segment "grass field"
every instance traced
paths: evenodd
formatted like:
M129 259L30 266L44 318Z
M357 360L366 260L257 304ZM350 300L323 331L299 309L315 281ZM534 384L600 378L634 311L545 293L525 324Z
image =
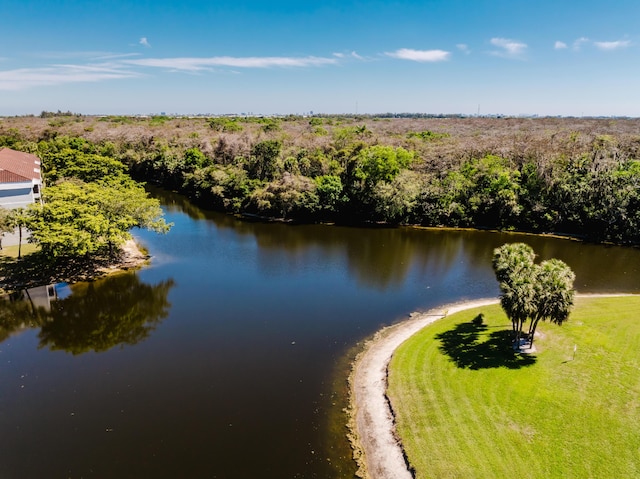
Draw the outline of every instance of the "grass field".
M18 245L12 246L4 246L0 253L0 257L3 256L13 258L17 258L18 254ZM21 253L23 256L34 252L38 250L38 246L30 243L24 243L21 248Z
M510 324L498 305L465 311L436 322L411 338L397 350L390 365L389 396L397 418L398 431L417 478L640 478L640 297L612 298L579 298L568 322L561 326L540 324L537 353L526 358L512 353L509 343ZM484 313L484 325L479 327L470 322L479 313Z

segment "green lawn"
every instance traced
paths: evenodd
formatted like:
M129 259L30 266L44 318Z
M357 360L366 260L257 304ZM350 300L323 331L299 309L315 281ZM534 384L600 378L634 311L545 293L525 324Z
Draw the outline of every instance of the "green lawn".
M536 339L539 352L529 357L513 355L505 331L510 330L510 323L498 305L462 312L435 322L405 342L396 352L390 365L389 396L397 417L398 431L417 478L640 478L640 297L613 298L579 298L568 322L561 326L542 324L538 328L543 337ZM470 322L481 311L484 315L484 327L476 327Z
M13 258L17 258L18 254L18 245L12 246L4 246L1 252L0 251L0 256L4 256ZM30 243L23 243L21 249L21 253L23 256L34 252L38 250L38 246Z

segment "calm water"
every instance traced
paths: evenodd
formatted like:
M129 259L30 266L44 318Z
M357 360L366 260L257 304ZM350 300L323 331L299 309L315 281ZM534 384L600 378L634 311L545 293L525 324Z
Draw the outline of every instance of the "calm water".
M356 344L382 326L405 318L410 312L462 299L495 296L499 293L490 265L492 249L510 241L528 241L542 259L558 256L575 270L579 292L637 292L640 288L640 250L590 245L566 240L484 232L371 229L250 223L200 211L177 196L164 195L167 218L176 224L167 236L139 232L138 238L154 256L150 268L88 284L45 288L0 306L0 478L351 478L354 470L345 436L343 415L348 361Z

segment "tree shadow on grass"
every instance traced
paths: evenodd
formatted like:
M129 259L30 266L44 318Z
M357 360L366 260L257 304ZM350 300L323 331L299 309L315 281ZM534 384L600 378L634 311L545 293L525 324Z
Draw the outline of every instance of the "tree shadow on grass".
M486 334L488 329L487 325L471 322L457 324L453 329L446 331L435 336L441 343L438 349L453 360L458 368L474 370L503 367L511 369L516 369L532 365L536 362L536 357L530 354L521 354L515 351L512 346L512 335L511 330L499 330Z
M104 275L104 269L117 264L122 260L122 252L118 251L112 255L107 254L79 257L75 258L65 257L53 259L39 251L24 256L21 260L8 257L0 257L0 289L6 292L17 291L38 286L62 282L74 283L80 281L87 281Z

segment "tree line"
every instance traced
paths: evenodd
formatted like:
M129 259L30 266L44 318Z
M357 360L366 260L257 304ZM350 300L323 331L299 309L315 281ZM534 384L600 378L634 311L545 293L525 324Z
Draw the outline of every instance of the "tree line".
M578 121L477 119L473 120L407 120L368 119L366 125L355 119L333 118L220 118L204 119L132 119L128 126L99 119L79 132L76 119L65 126L78 136L60 135L60 126L41 132L37 143L22 130L0 131L0 144L15 144L31 150L68 149L103 158L122 163L133 177L184 193L204 207L232 213L243 213L307 222L376 223L463 227L563 233L592 240L639 244L640 240L640 139L633 122ZM49 156L42 159L57 168L62 160Z

